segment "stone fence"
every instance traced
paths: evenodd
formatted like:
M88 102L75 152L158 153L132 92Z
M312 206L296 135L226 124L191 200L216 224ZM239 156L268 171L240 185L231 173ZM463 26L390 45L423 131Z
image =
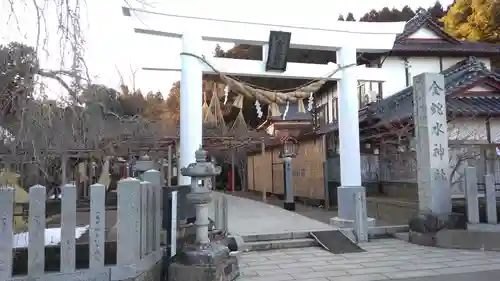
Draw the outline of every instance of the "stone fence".
M490 174L484 175L484 196L478 191L478 182L476 168L474 167L467 167L464 169L465 193L465 210L467 214L467 222L473 224L478 224L482 221L495 225L498 224L497 193L495 186L494 176ZM480 198L484 198L484 201L480 202Z
M46 200L47 196L46 187L39 185L32 186L29 190L29 210L27 218L27 232L14 233L14 212L15 190L9 187L0 187L0 214L2 219L0 229L0 280L20 281L31 280L63 281L70 280L97 280L101 281L122 280L157 280L163 253L160 243L162 189L160 171L150 170L143 174L142 181L135 178L127 178L118 182L117 195L117 211L106 211L106 189L104 185L96 184L90 186L90 212L77 212L77 190L75 184L67 184L62 187L61 206L61 222L59 228L46 228ZM82 224L79 220L88 222Z

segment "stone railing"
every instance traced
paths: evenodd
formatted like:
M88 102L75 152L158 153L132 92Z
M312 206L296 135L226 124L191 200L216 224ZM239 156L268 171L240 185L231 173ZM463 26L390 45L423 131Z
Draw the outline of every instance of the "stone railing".
M96 184L90 186L90 210L86 212L77 211L77 188L73 183L62 186L60 228L46 228L46 187L39 185L32 186L29 190L29 209L27 217L27 232L15 230L14 209L15 189L8 187L0 187L0 213L2 220L0 227L0 267L0 280L52 280L56 281L75 280L157 280L160 270L163 251L160 244L162 186L160 182L160 171L150 170L143 174L142 181L134 178L127 178L119 181L117 191L117 210L106 210L106 189L104 185Z
M467 213L467 221L472 224L476 224L480 223L480 213L481 207L479 198L482 197L478 189L478 184L476 168L472 167L467 167L464 169L465 195L465 202L466 206L465 209ZM493 175L484 175L484 195L485 199L484 208L484 214L486 217L486 221L490 224L498 225L497 200L497 193Z

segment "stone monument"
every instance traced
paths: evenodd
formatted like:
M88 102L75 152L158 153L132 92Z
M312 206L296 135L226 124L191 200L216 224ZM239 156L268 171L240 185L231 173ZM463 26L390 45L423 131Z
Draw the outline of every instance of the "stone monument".
M413 90L414 112L413 117L415 126L418 192L419 208L419 214L408 221L410 231L409 240L414 243L431 246L435 246L437 232L446 228L456 228L462 224L459 214L452 214L452 207L451 188L449 180L449 161L447 115L446 102L446 93L443 74L434 73L423 73L413 78Z
M207 152L200 148L196 153L196 163L191 163L186 167L181 169L181 175L191 177L191 190L186 199L195 206L196 212L196 219L195 223L196 233L195 243L185 246L174 258L172 263L169 268L168 280L173 281L228 281L235 280L239 275L239 269L236 257L230 256L230 251L226 244L221 241L210 241L209 236L209 204L212 202L211 191L208 187L208 183L210 178L221 173L221 168L215 165L211 162L207 161Z
M447 114L445 95L444 76L440 74L430 73L423 73L413 78L414 115L416 143L418 194L420 212L429 212L437 214L445 214L450 213L452 209L451 200L451 187L449 181L449 164Z

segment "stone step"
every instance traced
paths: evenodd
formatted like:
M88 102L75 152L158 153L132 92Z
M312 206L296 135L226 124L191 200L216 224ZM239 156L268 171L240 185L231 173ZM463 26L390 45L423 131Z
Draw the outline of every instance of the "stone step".
M310 238L299 238L297 239L271 240L272 241L259 241L249 242L245 243L245 247L246 251L262 251L278 249L293 248L300 248L305 247L318 246L318 243L314 239Z
M254 242L267 241L286 240L297 239L310 238L310 236L309 232L290 232L286 233L279 233L267 234L247 235L242 237L245 242L245 243Z

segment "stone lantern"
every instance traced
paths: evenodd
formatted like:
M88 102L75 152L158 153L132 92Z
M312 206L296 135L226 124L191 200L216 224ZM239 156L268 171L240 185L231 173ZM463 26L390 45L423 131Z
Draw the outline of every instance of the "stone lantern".
M230 256L230 251L228 246L218 241L210 241L209 236L209 208L212 201L211 190L209 186L211 178L221 173L222 168L207 160L207 152L201 148L195 152L196 161L181 169L181 175L191 177L191 189L187 197L188 202L195 206L196 214L196 220L194 224L196 229L196 238L194 243L183 247L180 252L176 255L174 260L169 269L169 280L173 281L186 280L193 280L216 281L222 280L227 281L236 279L239 275L238 263L236 257Z
M155 163L149 155L146 154L141 156L138 160L136 160L133 166L133 169L137 175L138 176L142 176L142 174L146 171L154 169L158 169Z
M181 175L191 177L191 190L187 197L188 202L194 205L196 210L196 220L195 224L196 230L196 243L201 244L206 244L210 242L208 233L209 219L209 205L212 201L211 192L211 185L210 187L211 178L220 174L222 170L220 166L216 166L211 162L207 160L207 152L201 149L197 150L195 155L196 161L181 169Z
M299 146L299 142L293 138L286 136L288 137L282 138L283 145L282 149L279 154L279 158L281 158L283 162L284 184L284 196L285 194L284 207L285 209L291 211L295 211L294 192L293 185L293 181L292 158L297 156Z

